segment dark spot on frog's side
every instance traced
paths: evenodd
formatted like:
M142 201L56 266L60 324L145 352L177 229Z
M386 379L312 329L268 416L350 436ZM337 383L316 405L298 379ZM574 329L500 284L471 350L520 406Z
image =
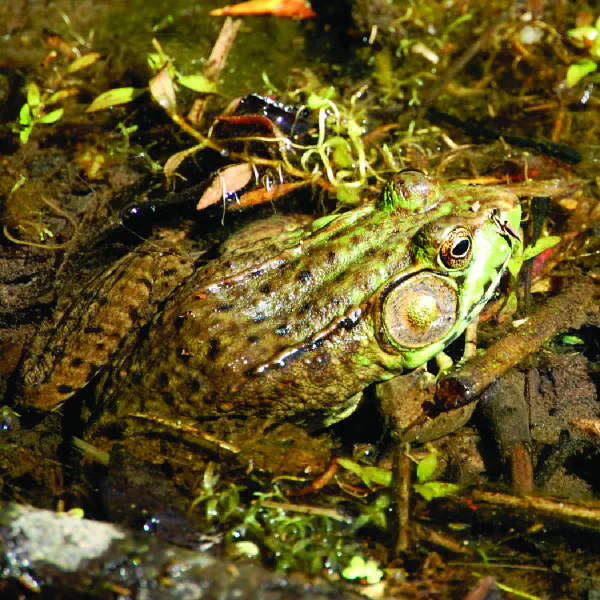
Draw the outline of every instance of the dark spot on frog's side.
M105 331L102 327L98 326L96 327L88 327L84 329L84 333L92 335L93 334L101 334Z
M271 293L271 286L268 284L266 284L259 288L260 293L267 295Z
M72 386L65 384L63 384L58 387L58 392L61 394L69 394L73 392L74 391Z
M201 384L200 383L197 379L193 379L190 384L190 391L193 393L197 393L199 392L201 388Z
M221 352L219 340L215 338L210 338L209 343L209 351L207 356L210 360L214 360Z
M179 271L175 268L169 268L162 272L163 277L168 278L175 276L178 272Z
M247 341L252 344L256 344L259 343L260 339L258 336L254 335L251 335L247 337Z
M76 358L72 359L71 364L71 366L77 368L83 365L85 359L77 357L79 358Z
M291 326L289 324L285 323L280 325L276 328L275 332L276 330L277 335L281 336L285 336L289 334L291 330Z
M161 372L158 377L158 382L161 387L166 388L169 386L169 379L168 375L164 372Z
M229 311L233 308L233 304L229 303L224 303L214 308L214 312L225 312Z
M186 319L186 315L178 315L174 320L175 330L179 333L184 324Z
M254 318L254 323L260 323L266 320L266 316L262 314L257 314Z
M327 256L327 262L330 264L334 264L336 260L336 253L332 251L330 251Z
M152 290L153 285L152 283L149 279L144 277L137 278L137 282L145 286L148 290L150 293Z
M302 318L303 317L308 313L310 312L311 308L311 304L307 302L307 303L303 304L296 313L298 318Z
M308 270L304 270L299 273L297 278L299 282L304 283L308 283L310 280L312 276L311 272Z

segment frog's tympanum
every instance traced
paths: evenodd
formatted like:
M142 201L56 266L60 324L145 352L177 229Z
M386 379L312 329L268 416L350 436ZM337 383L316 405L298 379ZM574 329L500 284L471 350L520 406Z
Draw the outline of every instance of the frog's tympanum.
M220 257L196 269L190 260L148 244L120 260L105 274L80 292L79 299L56 313L52 333L23 363L19 401L43 409L53 409L94 379L96 404L90 404L87 412L101 423L120 422L126 414L140 411L168 418L207 419L258 416L323 426L338 421L353 411L364 388L428 361L462 333L494 293L514 249L519 245L520 208L516 196L502 187L441 186L416 170L396 174L379 195L350 211L280 228L275 234L263 221L241 230L222 247Z

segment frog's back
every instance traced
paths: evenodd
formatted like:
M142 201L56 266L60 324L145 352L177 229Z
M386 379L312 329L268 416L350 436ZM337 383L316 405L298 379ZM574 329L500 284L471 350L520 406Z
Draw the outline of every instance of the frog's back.
M384 232L367 210L331 222L315 233L310 226L229 251L192 275L168 300L159 314L131 340L103 375L101 401L113 416L137 410L173 417L210 418L226 415L239 416L262 413L274 417L292 417L296 420L327 421L333 412L345 412L348 398L382 375L383 369L374 357L369 357L372 333L362 318L360 304L394 272L402 270L411 259L400 250L394 227ZM378 268L364 268L366 262Z

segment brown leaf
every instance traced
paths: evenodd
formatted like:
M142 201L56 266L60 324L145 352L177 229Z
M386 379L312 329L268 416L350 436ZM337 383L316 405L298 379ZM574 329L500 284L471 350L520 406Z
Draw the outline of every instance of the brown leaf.
M312 9L306 0L251 0L233 5L229 5L221 9L216 9L208 13L213 16L241 16L270 15L298 19L314 18L316 14Z
M170 71L170 64L168 61L151 80L149 86L152 97L161 107L165 109L168 114L176 114L176 96L174 83Z
M242 163L227 167L218 173L204 193L196 206L197 210L201 210L207 207L222 201L228 195L244 188L250 181L253 175L253 169L249 163Z
M228 207L231 210L236 210L269 202L287 194L294 190L312 183L309 181L298 181L300 182L278 184L274 185L268 189L264 188L259 188L248 192L242 195L237 203Z

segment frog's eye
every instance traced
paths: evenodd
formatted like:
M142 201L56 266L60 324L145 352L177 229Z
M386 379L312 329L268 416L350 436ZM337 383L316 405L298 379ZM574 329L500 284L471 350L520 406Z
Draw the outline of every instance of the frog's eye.
M461 269L466 267L470 262L472 255L472 236L470 231L466 227L459 226L451 231L442 242L439 252L439 259L442 265L449 269Z

